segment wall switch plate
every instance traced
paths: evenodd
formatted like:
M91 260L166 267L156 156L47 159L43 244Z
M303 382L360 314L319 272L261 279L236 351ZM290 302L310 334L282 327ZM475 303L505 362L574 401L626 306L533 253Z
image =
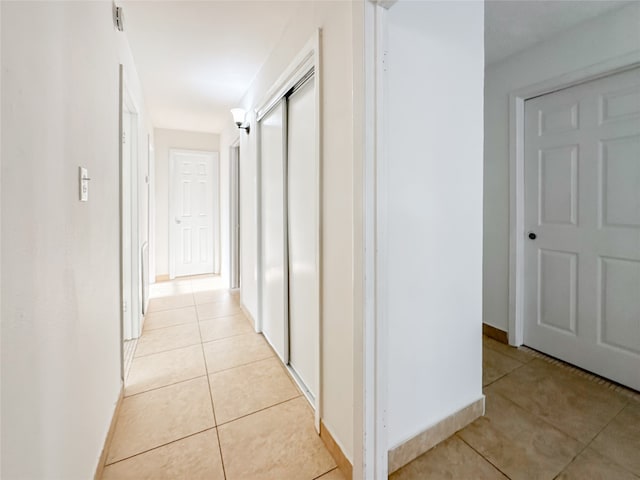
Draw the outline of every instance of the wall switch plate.
M87 169L83 167L79 167L79 186L80 202L88 202L89 184L90 178L89 178Z

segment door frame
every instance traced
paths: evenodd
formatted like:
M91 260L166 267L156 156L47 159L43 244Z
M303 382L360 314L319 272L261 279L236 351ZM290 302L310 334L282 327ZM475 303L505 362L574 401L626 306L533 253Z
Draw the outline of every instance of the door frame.
M238 137L229 147L229 248L229 289L241 289L241 259L240 236L241 234L240 227L240 141ZM236 225L233 223L237 219Z
M130 225L131 271L131 300L126 309L131 312L139 312L139 314L130 317L132 338L136 338L140 336L142 324L141 303L142 294L139 240L139 146L140 112L131 92L124 70L124 66L120 63L119 68L119 136L118 140L119 164L119 174L118 179L119 189L119 284L120 339L121 347L121 376L124 382L124 341L125 331L124 268L124 210L123 197L126 186L124 180L124 150L123 139L125 114L130 114L133 123L131 130L131 140L130 176L127 182L130 190Z
M285 98L287 93L307 75L313 71L315 83L316 146L315 155L318 201L316 216L317 220L317 242L316 263L318 267L318 346L316 360L316 376L318 383L314 402L314 424L317 432L320 432L320 422L323 415L322 408L323 383L322 378L322 359L323 337L322 333L323 317L323 289L322 285L323 277L322 258L323 260L322 224L323 206L321 161L322 157L322 126L321 103L322 88L321 53L321 30L318 29L268 91L263 100L255 111L256 124L279 102ZM258 250L257 254L258 276L258 299L259 311L256 323L256 331L262 332L262 297L263 261L261 248L262 238L262 220L261 209L257 208L258 223ZM260 128L255 128L258 132L257 151L258 162L257 177L261 179L260 136ZM298 377L287 364L286 366L294 378ZM263 193L258 187L258 200ZM289 235L285 230L285 243ZM287 347L285 357L289 356ZM284 329L288 328L288 319Z
M524 301L525 289L524 266L525 231L524 218L524 181L524 113L525 101L532 98L632 69L640 66L640 51L611 59L534 84L510 92L509 99L509 277L508 336L510 345L519 346L524 343Z
M384 292L387 287L385 265L388 218L385 208L388 188L386 174L389 161L387 153L385 111L387 37L388 27L387 12L397 0L368 0L364 4L363 64L358 82L363 88L363 103L354 105L354 125L359 127L363 141L360 147L354 141L354 202L356 213L361 206L362 215L354 217L354 450L353 477L380 480L388 480L387 387L388 383L387 354L388 318Z
M214 192L212 192L213 207L212 230L212 249L211 253L213 262L213 275L219 272L218 255L220 240L220 169L219 152L177 148L169 148L168 162L169 166L168 189L168 227L169 231L168 242L169 270L169 278L172 280L176 278L176 258L174 250L175 240L175 223L174 187L173 183L175 172L174 158L176 154L210 155L212 158L212 174L214 174L213 183Z

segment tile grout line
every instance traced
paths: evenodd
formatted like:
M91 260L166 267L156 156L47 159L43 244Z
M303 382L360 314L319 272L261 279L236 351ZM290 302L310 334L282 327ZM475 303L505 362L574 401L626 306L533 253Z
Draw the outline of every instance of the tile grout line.
M220 426L227 425L236 421L250 416L264 411L269 409L297 399L303 396L303 394L299 394L287 399L268 406L252 412L243 415L228 421L222 423L218 425Z
M129 395L125 394L122 398L131 398L135 396L154 391L164 388L177 385L179 384L188 382L197 379L204 377L207 374L201 374L203 375L198 375L194 377L189 378L177 381L164 385L156 387L150 388L150 389L134 393ZM126 391L126 386L125 389Z
M329 470L313 478L312 480L317 480L321 478L321 477L326 475L336 470L338 470L339 467L335 466L337 467L332 468Z
M475 452L483 459L501 473L508 479L511 480L511 478L507 473L502 470L489 459L487 458L478 450L465 440L462 436L458 435L459 432L456 432L454 435Z
M202 334L200 326L200 321L198 313L196 307L196 317L198 321L198 329L200 336L200 344L205 368L206 376L210 399L211 406L214 419L215 428L222 469L223 471L223 477L227 479L220 439L218 424L215 412L215 409L208 368L206 356L204 349L204 343L202 340ZM194 303L195 301L195 293L191 292L194 296Z
M229 318L238 316L242 315L242 317L246 319L242 312L229 315L224 315L220 317L206 318L198 321L198 312L196 308L196 318L194 321L190 321L179 323L172 325L165 325L161 327L149 328L145 328L141 333L152 332L156 332L159 330L163 330L167 328L180 327L184 325L191 325L192 323L209 322L223 318ZM183 308L190 308L194 305L191 305L187 307L179 307L174 310L179 310ZM153 355L148 353L147 355ZM144 354L140 356L145 356Z
M199 431L195 432L162 444L134 454L129 456L110 463L105 463L105 468L125 461L153 451L161 448L181 441L203 433L212 430L217 427L210 427Z
M198 346L201 342L200 343L196 343L170 348L165 350L161 350L154 352L141 355L134 357L134 360L140 358L146 358L155 355L174 351L188 348Z

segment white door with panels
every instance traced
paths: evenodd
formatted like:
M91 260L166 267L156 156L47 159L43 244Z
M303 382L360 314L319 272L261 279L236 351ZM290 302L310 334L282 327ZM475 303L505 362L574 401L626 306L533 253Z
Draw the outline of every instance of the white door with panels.
M525 101L525 202L524 223L526 230L524 276L524 343L529 346L640 391L640 69L636 68Z
M288 99L287 128L288 243L289 257L289 363L311 395L315 397L318 385L319 312L318 203L319 199L318 168L316 157L315 84L313 76L291 94Z
M216 215L215 209L218 185L218 154L213 152L205 152L178 150L170 150L170 198L169 217L170 239L169 251L170 255L170 277L214 273L214 234Z

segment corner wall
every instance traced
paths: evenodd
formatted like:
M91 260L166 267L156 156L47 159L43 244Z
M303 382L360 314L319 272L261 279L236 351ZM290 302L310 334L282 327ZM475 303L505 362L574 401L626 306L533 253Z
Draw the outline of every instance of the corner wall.
M511 92L573 71L580 70L613 58L640 51L640 3L636 2L627 6L577 26L560 35L495 64L486 67L485 89L484 200L484 264L483 268L484 288L483 298L484 302L483 322L507 332L509 325L509 129L508 98Z
M382 309L388 328L386 383L388 387L387 410L388 446L392 450L458 411L482 399L481 373L482 365L482 178L484 42L484 3L475 1L447 2L418 2L400 0L387 12L388 30L384 115L385 127L384 142L386 149L383 171L378 172L379 189L378 206L382 216L378 278Z
M353 112L352 15L351 2L311 1L302 2L272 53L259 72L242 102L242 107L250 112L264 101L268 91L319 27L322 29L322 156L321 163L323 188L322 213L322 336L324 340L322 352L322 420L347 457L353 461L353 291ZM251 114L251 135L240 134L241 176L241 210L242 302L255 319L258 315L258 289L257 266L258 237L257 224L257 158L255 118ZM230 146L223 143L222 150Z
M1 106L2 212L1 413L2 479L62 478L72 480L93 478L120 391L119 184L119 63L124 64L127 81L141 114L139 139L152 135L145 116L143 99L126 37L113 28L112 2L1 2ZM91 180L88 204L78 201L78 166L87 166ZM146 173L146 141L141 143L141 171ZM146 241L146 231L141 230L140 241Z
M156 276L168 276L169 272L169 153L170 148L192 150L198 150L214 152L220 152L220 138L218 134L164 129L154 129L155 151L155 270ZM218 259L220 257L220 245L216 245ZM222 184L222 176L220 178Z

